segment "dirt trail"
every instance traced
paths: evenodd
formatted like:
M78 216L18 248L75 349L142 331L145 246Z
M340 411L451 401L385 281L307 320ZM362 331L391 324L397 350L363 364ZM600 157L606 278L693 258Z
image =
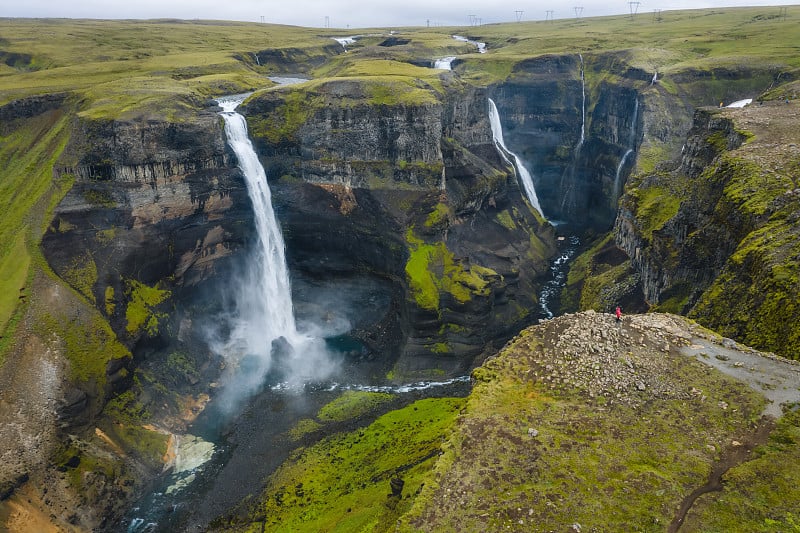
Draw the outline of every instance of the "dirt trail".
M750 460L752 451L758 446L765 444L775 426L774 420L770 417L763 417L755 431L742 442L736 442L732 444L724 451L720 460L713 467L707 482L693 491L685 497L675 517L667 529L668 533L678 533L688 513L698 498L704 494L723 490L723 477L730 469Z

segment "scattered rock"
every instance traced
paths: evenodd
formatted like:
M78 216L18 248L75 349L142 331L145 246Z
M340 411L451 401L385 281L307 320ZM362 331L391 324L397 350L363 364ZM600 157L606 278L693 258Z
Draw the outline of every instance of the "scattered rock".
M392 491L391 495L395 497L399 497L402 495L402 491L404 486L404 480L400 478L392 478L390 481L391 492Z
M528 435L533 438L537 437L539 434L538 430L537 430L533 428L529 428L528 431Z
M727 361L731 358L729 356L722 354L717 354L716 353L715 358L722 361Z

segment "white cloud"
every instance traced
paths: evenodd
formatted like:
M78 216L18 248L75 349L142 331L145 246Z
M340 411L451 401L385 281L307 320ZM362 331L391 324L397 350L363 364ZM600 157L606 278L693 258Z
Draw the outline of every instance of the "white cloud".
M360 0L341 0L334 2L319 0L297 0L285 2L262 0L75 0L56 2L49 0L25 0L4 6L2 16L15 17L120 18L149 19L153 18L216 19L259 22L263 16L266 22L317 27L324 27L327 16L331 27L342 28L442 25L465 26L470 25L470 14L480 19L483 23L512 22L516 20L515 11L522 10L522 20L544 20L547 9L553 9L555 18L574 18L573 4L566 5L562 2L538 3L534 6L521 0L497 0L493 2L472 0L431 2L427 0L374 0L367 2ZM718 1L670 0L669 3L640 2L639 13L648 13L655 9L663 10L729 6L792 4L779 0L730 0ZM590 0L573 3L584 6L582 17L629 13L629 4L625 0L609 3L604 0Z

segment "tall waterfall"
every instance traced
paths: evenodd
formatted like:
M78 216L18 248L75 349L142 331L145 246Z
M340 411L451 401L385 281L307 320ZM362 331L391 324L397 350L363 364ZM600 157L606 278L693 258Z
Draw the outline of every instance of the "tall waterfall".
M489 102L489 113L490 123L494 141L499 153L509 164L516 168L519 177L527 197L531 205L544 217L544 215L536 193L531 175L525 167L519 157L508 149L504 142L500 118L495 102L490 97ZM512 157L515 162L510 161L508 156Z
M637 123L638 119L639 104L638 97L634 101L634 107L632 115L631 125L628 136L628 145L629 147L620 160L616 172L612 191L614 203L618 200L622 193L621 174L625 164L630 155L634 153L636 146Z
M575 150L576 156L579 152L585 140L585 130L586 108L585 74L584 65L582 54L579 54L580 62L580 75L582 87L582 105L581 118L582 120L581 125L580 138Z
M619 198L621 194L621 182L620 184L621 173L626 162L629 156L633 153L633 149L628 149L623 156L620 161L616 170L612 193L615 204Z
M228 144L237 156L239 167L243 174L254 211L257 241L242 277L234 291L235 310L230 318L231 333L222 349L223 354L246 367L235 379L243 394L254 391L262 382L272 363L273 342L282 339L284 355L289 359L281 362L288 366L293 378L319 377L327 359L322 340L298 332L294 316L289 273L286 265L284 240L272 207L271 194L263 167L258 159L248 135L246 121L235 109L244 99L244 95L220 99Z

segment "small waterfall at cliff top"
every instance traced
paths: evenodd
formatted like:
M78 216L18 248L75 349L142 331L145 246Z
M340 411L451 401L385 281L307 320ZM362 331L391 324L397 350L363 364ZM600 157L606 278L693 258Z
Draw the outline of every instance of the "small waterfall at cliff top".
M494 101L490 97L489 101L489 113L490 123L494 141L499 153L510 165L516 169L527 197L531 205L545 218L536 193L531 175L525 167L519 157L508 149L504 142L499 112ZM514 161L509 160L508 156L513 157Z
M446 70L452 70L452 65L451 67L452 62L456 59L456 56L449 56L439 59L435 60L433 68L437 69Z
M257 241L242 276L234 290L234 308L230 321L230 335L218 350L227 358L239 364L241 370L232 378L236 390L229 400L234 401L255 392L272 366L273 345L281 346L282 364L290 380L316 379L326 377L332 369L322 340L297 331L294 315L289 274L286 262L284 240L272 207L271 196L265 173L248 136L246 121L235 109L246 96L219 98L228 144L236 155L239 167L244 176L254 213Z

